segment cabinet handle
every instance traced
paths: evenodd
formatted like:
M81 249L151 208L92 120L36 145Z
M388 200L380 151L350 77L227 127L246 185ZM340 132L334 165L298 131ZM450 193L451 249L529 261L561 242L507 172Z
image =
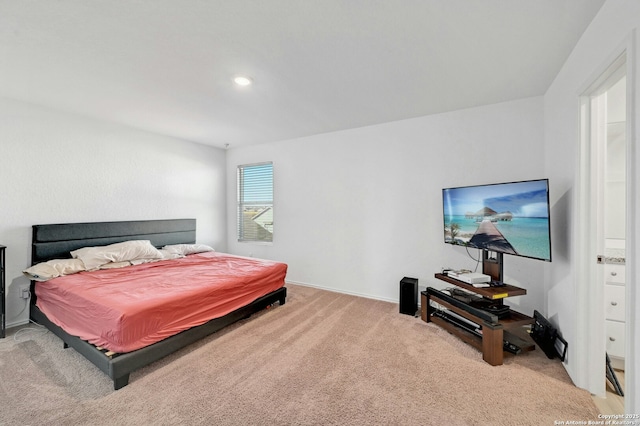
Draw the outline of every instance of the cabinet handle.
M612 306L617 306L617 302L613 301L611 303Z
M609 340L613 342L616 340L614 337L609 337Z
M613 271L611 273L612 276L617 276L617 272Z

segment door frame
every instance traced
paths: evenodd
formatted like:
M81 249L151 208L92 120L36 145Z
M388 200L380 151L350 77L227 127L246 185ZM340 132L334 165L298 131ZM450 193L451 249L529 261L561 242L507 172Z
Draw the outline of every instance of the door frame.
M630 282L625 285L625 296L630 308L637 297L635 286L636 268L635 261L637 228L635 223L636 201L634 197L637 189L635 178L635 121L634 97L635 91L635 31L625 41L594 74L581 92L580 98L580 132L576 183L575 222L573 239L576 249L574 260L576 304L576 344L575 353L579 384L595 395L604 396L606 392L605 359L606 344L604 306L602 302L604 295L604 277L603 268L597 268L596 259L604 244L603 232L600 238L592 230L599 229L604 207L597 202L602 196L602 184L598 185L601 171L597 165L598 145L592 143L594 134L603 131L591 120L593 109L599 106L592 103L592 99L620 67L624 66L626 77L626 230L626 276ZM625 410L635 410L636 380L637 371L633 361L637 352L633 337L636 333L636 315L633 309L627 308L625 315L626 325L625 348Z

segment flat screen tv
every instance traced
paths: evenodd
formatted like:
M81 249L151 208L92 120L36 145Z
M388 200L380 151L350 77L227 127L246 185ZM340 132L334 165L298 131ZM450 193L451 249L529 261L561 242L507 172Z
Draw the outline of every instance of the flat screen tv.
M446 243L474 248L483 250L483 269L492 267L485 263L495 261L499 270L498 276L491 274L495 279L502 280L502 254L508 254L551 262L549 186L548 179L460 187L443 189L444 239Z

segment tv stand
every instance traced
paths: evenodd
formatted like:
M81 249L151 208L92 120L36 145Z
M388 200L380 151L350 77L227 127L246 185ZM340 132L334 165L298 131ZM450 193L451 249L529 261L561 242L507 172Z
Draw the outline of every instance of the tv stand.
M484 249L482 251L482 258L483 274L489 275L492 280L503 282L503 254L499 252L494 252Z
M509 311L508 317L500 318L493 314L473 307L447 294L430 287L425 291L421 292L421 316L423 321L432 322L436 324L482 352L484 361L494 366L503 364L505 349L505 341L514 345L522 351L529 351L535 349L532 339L522 331L522 326L534 323L532 318L513 310ZM435 274L436 278L470 291L488 299L501 303L505 297L525 295L527 290L508 284L498 287L487 287L479 288L442 274ZM442 315L436 314L438 310L431 305L431 300L450 311L482 327L480 332L474 332L442 317ZM517 352L511 347L506 348L507 353Z

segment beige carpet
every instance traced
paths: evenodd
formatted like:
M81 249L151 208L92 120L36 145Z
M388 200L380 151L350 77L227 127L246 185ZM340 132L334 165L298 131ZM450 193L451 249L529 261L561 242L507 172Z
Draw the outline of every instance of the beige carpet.
M260 425L553 425L555 420L596 420L598 412L588 393L573 386L559 361L549 361L539 349L524 356L510 357L502 367L492 367L482 361L480 353L432 324L398 313L398 305L298 286L289 286L289 296L286 304L253 316L131 375L130 385L113 392L111 380L72 349L62 349L62 342L50 333L20 331L15 342L13 329L0 345L0 425L74 424L111 425Z

